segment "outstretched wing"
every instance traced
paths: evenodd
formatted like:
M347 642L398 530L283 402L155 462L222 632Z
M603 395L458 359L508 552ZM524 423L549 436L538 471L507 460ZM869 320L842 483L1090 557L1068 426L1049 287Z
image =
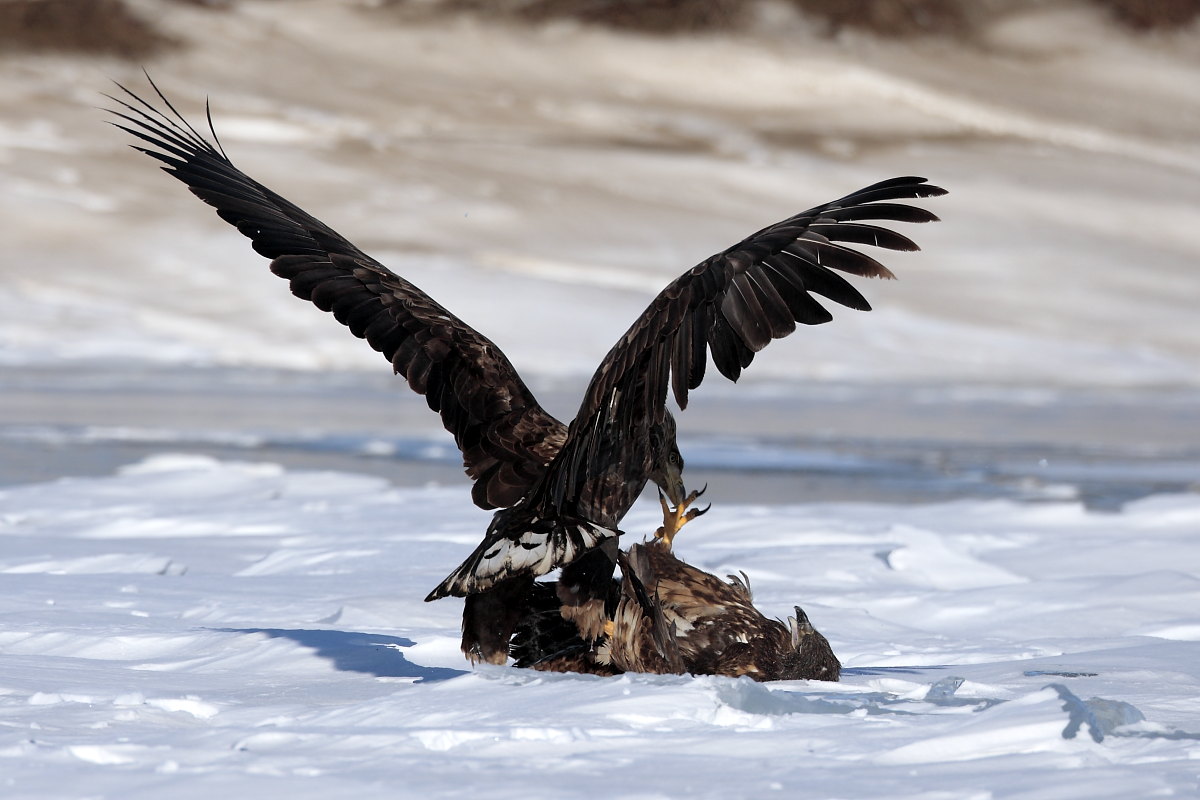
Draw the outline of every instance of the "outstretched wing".
M249 238L257 252L271 259L270 270L289 281L293 293L326 311L385 356L414 390L425 397L461 449L467 474L475 480L473 499L482 508L508 507L516 503L539 477L565 440L566 427L542 409L506 357L493 343L441 306L414 285L387 269L326 225L241 172L227 159L214 132L211 143L185 120L150 81L170 115L118 84L131 101L110 97L124 109L111 111L121 121L112 123L153 147L133 146L165 164L164 170L186 184L193 194L216 209L219 216Z
M689 391L701 385L709 354L718 371L733 382L771 340L789 335L797 325L829 322L832 316L813 294L854 309L869 310L871 305L837 271L865 277L895 277L881 262L846 245L868 245L891 250L914 251L920 248L907 237L867 221L930 222L938 218L924 209L892 201L944 195L946 191L918 177L900 177L875 184L762 229L736 245L703 261L668 285L613 347L594 374L565 444L547 474L547 487L558 504L578 503L587 483L584 476L595 473L603 464L620 462L631 443L620 438L632 419L662 420L669 386L680 408L686 408Z
M666 286L607 355L592 380L576 419L591 417L616 385L628 382L630 372L654 367L660 374L647 376L656 390L670 372L672 391L680 408L686 408L689 391L701 385L709 352L718 371L733 382L771 340L782 338L794 331L797 323L812 325L831 321L832 315L813 297L813 293L856 310L871 310L865 298L834 270L865 277L895 278L891 271L871 257L842 244L864 244L892 250L914 251L920 248L905 236L862 220L917 222L937 221L936 216L922 208L889 202L901 198L925 198L943 195L946 191L917 177L900 177L872 185L762 229L734 246L707 259Z

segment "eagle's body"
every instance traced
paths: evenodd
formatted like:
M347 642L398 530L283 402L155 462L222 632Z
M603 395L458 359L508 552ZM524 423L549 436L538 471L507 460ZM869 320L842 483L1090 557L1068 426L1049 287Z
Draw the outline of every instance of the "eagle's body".
M597 645L560 615L552 585L539 583L513 637L510 650L518 665L546 671L565 671L609 675L624 672L743 676L759 681L806 679L838 681L841 666L826 638L814 628L799 606L787 624L766 617L755 608L747 581L732 575L728 582L682 561L662 539L648 543L632 545L621 557L622 579L612 582L607 595L609 625Z
M328 312L376 349L440 417L460 448L476 505L497 511L481 545L427 597L467 596L463 646L469 657L503 662L519 606L538 577L563 567L558 589L566 609L593 607L612 576L620 521L650 479L678 506L686 505L674 420L665 408L668 391L683 409L690 391L701 383L709 356L719 372L733 381L770 340L788 335L798 323L817 324L832 318L809 292L855 309L870 309L862 295L833 270L871 277L892 277L876 260L837 242L865 244L897 250L917 250L909 239L861 220L930 221L937 218L926 210L890 201L944 194L920 178L898 178L881 182L768 227L690 269L666 287L609 352L591 380L574 420L568 427L541 408L504 354L487 338L332 229L237 169L218 144L197 133L159 91L165 112L123 88L129 99L116 114L119 126L151 147L139 147L248 238L295 294Z
M631 546L628 561L633 578L644 586L654 610L641 604L642 625L665 624L678 649L680 661L691 674L745 675L760 681L791 679L839 680L841 666L824 636L817 632L799 606L787 624L763 616L755 607L747 580L732 576L726 582L677 558L669 547L660 540ZM612 638L619 641L621 629L618 625ZM626 648L636 655L637 648Z

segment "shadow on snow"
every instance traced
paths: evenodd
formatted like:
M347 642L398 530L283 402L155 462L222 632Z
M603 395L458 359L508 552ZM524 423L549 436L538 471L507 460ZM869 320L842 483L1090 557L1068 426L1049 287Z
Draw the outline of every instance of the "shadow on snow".
M466 674L464 670L423 666L410 662L400 650L415 645L414 641L400 637L358 632L313 629L221 628L221 632L248 634L263 634L272 638L288 639L315 651L317 656L330 660L338 670L358 672L380 677L401 678L416 678L418 682L440 681Z

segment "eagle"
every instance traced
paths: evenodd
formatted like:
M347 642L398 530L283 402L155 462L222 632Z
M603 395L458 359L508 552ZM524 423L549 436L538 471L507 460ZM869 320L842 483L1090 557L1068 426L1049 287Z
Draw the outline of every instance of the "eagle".
M131 146L161 162L163 168L244 235L297 296L328 312L382 355L439 416L461 452L476 506L496 511L478 547L425 598L465 597L461 649L473 661L506 663L509 640L537 578L560 569L556 590L565 614L595 618L615 571L621 520L651 480L674 505L663 522L671 529L694 517L696 493L686 492L674 417L666 406L669 392L680 410L703 380L709 357L719 374L734 382L768 342L789 335L798 324L823 324L832 316L813 294L858 311L871 308L865 297L837 272L865 277L894 278L881 262L847 245L859 244L906 252L919 249L910 239L871 221L928 222L938 218L927 210L894 201L939 196L946 192L917 176L882 181L769 226L692 267L665 287L604 357L588 385L573 421L566 425L544 410L498 346L410 282L367 254L336 231L235 167L218 139L210 108L206 108L209 139L189 123L147 75L160 106L119 84L111 123L140 140Z
M841 667L827 639L812 624L798 605L786 624L766 617L754 607L748 579L731 575L727 582L676 557L662 538L643 544L634 544L622 558L623 592L596 658L624 671L687 673L702 675L746 676L758 681L809 679L838 681Z
M610 583L606 599L606 614L599 639L589 636L587 626L565 619L552 583L538 582L509 645L516 666L548 671L613 675L625 672L742 676L758 681L809 679L838 681L842 667L827 639L813 625L799 605L785 623L766 617L754 607L748 577L731 575L727 581L683 561L673 553L671 530L660 528L650 542L634 544L617 556L623 577Z

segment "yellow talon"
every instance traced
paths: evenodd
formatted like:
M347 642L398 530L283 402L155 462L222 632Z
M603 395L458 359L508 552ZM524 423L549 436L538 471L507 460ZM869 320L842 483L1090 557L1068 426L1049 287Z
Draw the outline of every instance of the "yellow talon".
M615 631L615 625L612 619L605 621L603 628L603 634L611 639Z
M654 536L656 541L661 543L670 550L674 537L685 524L708 511L711 505L702 509L696 508L689 508L706 490L706 486L699 490L695 490L688 494L678 507L672 509L665 494L660 489L659 497L664 517L664 524L656 530Z

